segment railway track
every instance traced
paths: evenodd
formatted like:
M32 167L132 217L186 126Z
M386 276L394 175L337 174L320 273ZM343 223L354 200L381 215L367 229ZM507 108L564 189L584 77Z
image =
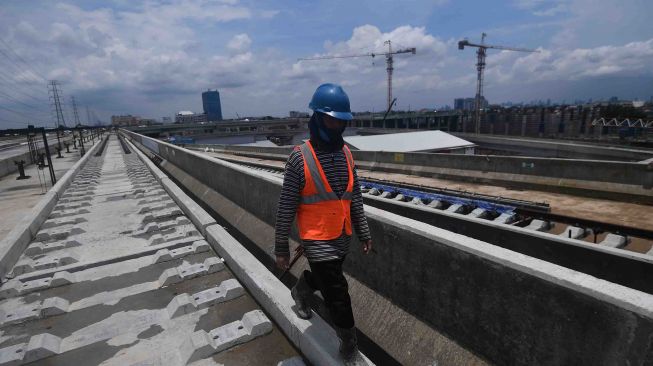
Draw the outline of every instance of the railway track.
M614 248L624 248L634 239L646 242L653 242L653 230L551 213L549 204L474 193L443 188L429 187L398 182L366 178L360 180L361 189L367 205L377 206L371 198L380 198L391 201L409 203L422 208L455 214L478 220L487 220L499 224L520 227L528 230L552 234L562 237ZM221 159L280 177L283 177L283 168L276 165L226 158ZM646 253L653 256L653 247ZM560 226L565 228L560 232Z

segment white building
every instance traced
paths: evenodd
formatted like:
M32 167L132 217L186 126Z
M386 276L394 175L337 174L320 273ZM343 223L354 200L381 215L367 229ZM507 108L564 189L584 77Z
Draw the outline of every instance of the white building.
M175 116L175 123L185 124L188 123L199 123L208 121L207 115L203 113L199 114L191 111L179 111Z
M425 131L385 134L364 136L343 136L344 140L351 149L369 151L408 152L432 152L445 153L474 154L475 143L468 141L439 130L433 130L431 131Z

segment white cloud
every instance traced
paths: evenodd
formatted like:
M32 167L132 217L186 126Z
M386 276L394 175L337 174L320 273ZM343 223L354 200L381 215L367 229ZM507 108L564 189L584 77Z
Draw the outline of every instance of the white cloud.
M248 35L243 33L244 34L239 34L235 36L228 42L227 47L231 50L235 52L240 53L248 50L251 44L251 39Z
M579 80L599 76L618 76L653 75L653 71L649 68L653 63L653 39L645 41L633 42L620 46L602 46L594 48L579 48L562 52L541 48L539 53L534 53L518 57L516 53L501 52L506 55L502 65L498 57L488 58L488 77L492 77L494 81L505 83L560 80Z
M316 79L322 82L340 80L344 86L354 88L349 94L355 96L366 94L365 101L353 104L369 110L374 106L379 109L384 107L387 85L385 53L389 47L383 43L390 39L394 51L415 47L417 55L407 54L394 55L393 93L402 103L408 100L409 94L417 90L425 90L432 91L444 87L444 82L439 70L442 68L452 41L444 41L426 32L425 27L400 26L388 32L383 32L376 26L368 24L354 28L351 38L341 41L326 41L324 45L325 51L312 57L319 57L376 54L374 58L367 56L352 58L341 58L329 60L303 61L297 62L284 72L283 76L315 83Z
M568 11L568 6L562 3L545 9L534 11L533 12L534 15L541 16L555 16Z
M470 51L459 51L456 46L457 39L443 39L424 27L402 25L392 29L383 29L370 23L353 28L349 37L326 40L313 56L348 55L376 53L374 58L368 56L320 61L296 61L292 51L267 47L251 27L237 27L242 22L252 22L279 14L274 10L250 9L237 1L174 0L162 3L152 1L113 9L103 8L90 10L64 3L53 4L45 10L49 17L26 14L18 18L0 14L0 29L18 53L49 77L65 82L65 93L77 95L81 103L102 106L107 113L130 113L154 116L169 115L180 109L200 110L201 106L200 92L207 88L220 88L225 115L285 114L289 110L304 110L315 87L324 82L338 82L346 88L355 110L383 109L386 102L386 60L382 53L388 49L384 42L391 39L394 50L415 46L417 54L402 54L394 56L393 95L398 98L399 108L441 105L456 97L473 95L476 80L475 55ZM490 51L487 61L486 80L491 94L493 88L519 88L525 84L561 80L585 80L608 76L650 75L653 62L653 36L648 41L603 43L598 45L578 45L576 28L564 19L559 23L565 32L557 36L558 41L541 48L538 54ZM522 0L518 5L532 13L555 13L558 6L567 7L569 13L577 13L577 4L593 0L549 1L539 0ZM15 72L14 78L24 83L34 83L34 76ZM207 25L218 30L209 37L201 33ZM562 34L572 35L562 43Z
M540 16L553 16L558 14L563 13L569 10L567 4L573 0L516 0L514 2L515 6L521 9L530 11L533 15Z

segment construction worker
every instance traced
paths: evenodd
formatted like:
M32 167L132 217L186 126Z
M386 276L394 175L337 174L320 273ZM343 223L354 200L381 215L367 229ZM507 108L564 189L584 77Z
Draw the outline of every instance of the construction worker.
M373 246L363 208L363 202L354 162L351 154L342 137L347 121L352 119L349 98L340 85L324 83L317 88L308 107L313 110L309 124L310 140L294 149L287 160L283 185L277 211L275 244L276 264L283 271L289 267L289 253L288 237L295 215L304 252L311 270L305 270L290 292L296 303L297 316L307 320L313 315L308 300L316 290L320 291L341 342L340 354L346 362L354 360L358 351L355 327L347 281L343 274L342 265L348 252L353 230L355 229L364 253L369 253Z

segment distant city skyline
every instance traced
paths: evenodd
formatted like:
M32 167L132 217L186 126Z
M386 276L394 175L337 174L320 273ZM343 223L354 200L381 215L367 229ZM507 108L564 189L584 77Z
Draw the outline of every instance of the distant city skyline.
M182 110L203 111L201 93L209 88L219 90L223 117L250 116L287 116L289 111L305 112L312 93L321 82L341 83L350 96L353 111L385 110L386 77L384 57L367 57L321 61L296 61L301 57L357 54L387 50L383 42L391 39L395 48L417 47L417 54L396 55L393 93L397 100L396 109L405 110L450 105L454 98L474 97L476 78L474 49L457 50L457 41L465 37L478 42L482 32L488 33L487 43L538 49L534 54L488 51L485 96L492 105L514 101L551 101L619 98L648 100L653 91L653 31L648 18L653 12L653 2L606 0L517 0L500 2L435 0L405 3L393 1L304 1L181 0L137 2L59 1L4 1L0 22L0 127L19 127L36 119L52 125L46 80L60 80L65 104L74 95L79 108L89 107L91 115L108 122L111 115L133 114L159 119Z

